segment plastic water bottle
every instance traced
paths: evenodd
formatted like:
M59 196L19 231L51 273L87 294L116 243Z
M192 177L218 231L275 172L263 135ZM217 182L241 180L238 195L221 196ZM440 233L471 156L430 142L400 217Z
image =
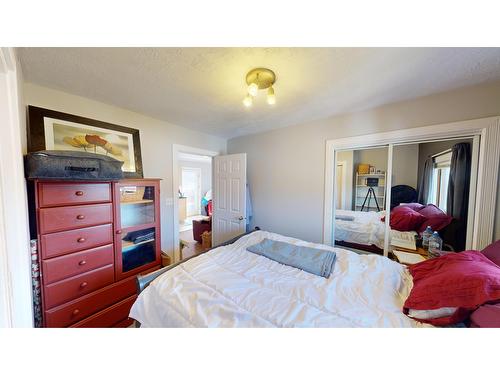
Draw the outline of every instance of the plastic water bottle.
M429 244L428 251L430 256L432 257L436 257L440 255L440 251L442 247L442 240L436 230L432 235L429 240Z
M426 229L422 234L422 247L425 249L429 247L429 240L430 238L433 234L432 228L429 226L428 225Z

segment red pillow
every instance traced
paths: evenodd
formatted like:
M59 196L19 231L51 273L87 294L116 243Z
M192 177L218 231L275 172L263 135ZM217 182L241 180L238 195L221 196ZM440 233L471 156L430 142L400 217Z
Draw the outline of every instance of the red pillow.
M423 208L425 207L425 206L419 203L414 202L412 203L401 203L400 206L408 207L414 210L414 211L418 211Z
M500 240L491 244L482 250L481 253L497 265L500 266Z
M487 304L480 307L475 311L471 314L470 319L471 323L471 327L478 328L500 328L500 303L498 304Z
M421 224L426 218L418 212L415 211L409 207L405 206L397 206L391 211L390 218L390 228L400 231L408 231L417 230Z
M424 310L431 310L446 307L458 307L456 313L450 316L427 320L415 319L423 322L438 325L448 325L463 321L473 310L486 303L500 300L500 267L493 263L479 251L470 250L459 253L452 253L409 266L409 270L413 278L413 287L403 307L403 313L408 314L409 309Z
M425 220L421 224L416 230L420 233L424 231L429 225L433 231L439 231L449 225L453 219L453 217L449 216L436 206L432 204L428 204L423 208L418 211L418 213L424 216Z
M418 212L427 217L438 216L446 216L446 212L445 214L440 208L433 204L429 204L427 205L419 210L420 211Z

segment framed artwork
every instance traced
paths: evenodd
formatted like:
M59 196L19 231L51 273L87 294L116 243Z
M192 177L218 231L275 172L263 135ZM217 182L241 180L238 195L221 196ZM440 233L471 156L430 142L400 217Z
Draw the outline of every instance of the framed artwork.
M103 154L124 162L122 169L126 178L142 178L143 174L139 130L70 114L32 106L28 106L28 152L47 150L67 150Z

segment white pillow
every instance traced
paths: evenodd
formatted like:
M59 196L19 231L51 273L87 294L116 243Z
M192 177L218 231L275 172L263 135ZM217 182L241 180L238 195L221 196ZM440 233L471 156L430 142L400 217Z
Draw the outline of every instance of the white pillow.
M438 318L451 316L457 311L458 307L444 307L439 309L427 310L421 310L409 309L408 316L418 319L426 320Z

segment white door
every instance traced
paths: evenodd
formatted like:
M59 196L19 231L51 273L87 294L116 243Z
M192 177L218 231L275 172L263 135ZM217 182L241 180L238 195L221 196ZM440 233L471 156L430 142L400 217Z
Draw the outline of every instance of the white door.
M212 246L216 246L239 235L244 233L246 229L246 154L235 154L214 157L213 170L213 190L214 194L213 199L212 230Z
M350 197L348 194L347 177L348 177L347 168L347 161L338 161L336 171L336 196L335 200L336 206L334 208L344 210L351 206Z

